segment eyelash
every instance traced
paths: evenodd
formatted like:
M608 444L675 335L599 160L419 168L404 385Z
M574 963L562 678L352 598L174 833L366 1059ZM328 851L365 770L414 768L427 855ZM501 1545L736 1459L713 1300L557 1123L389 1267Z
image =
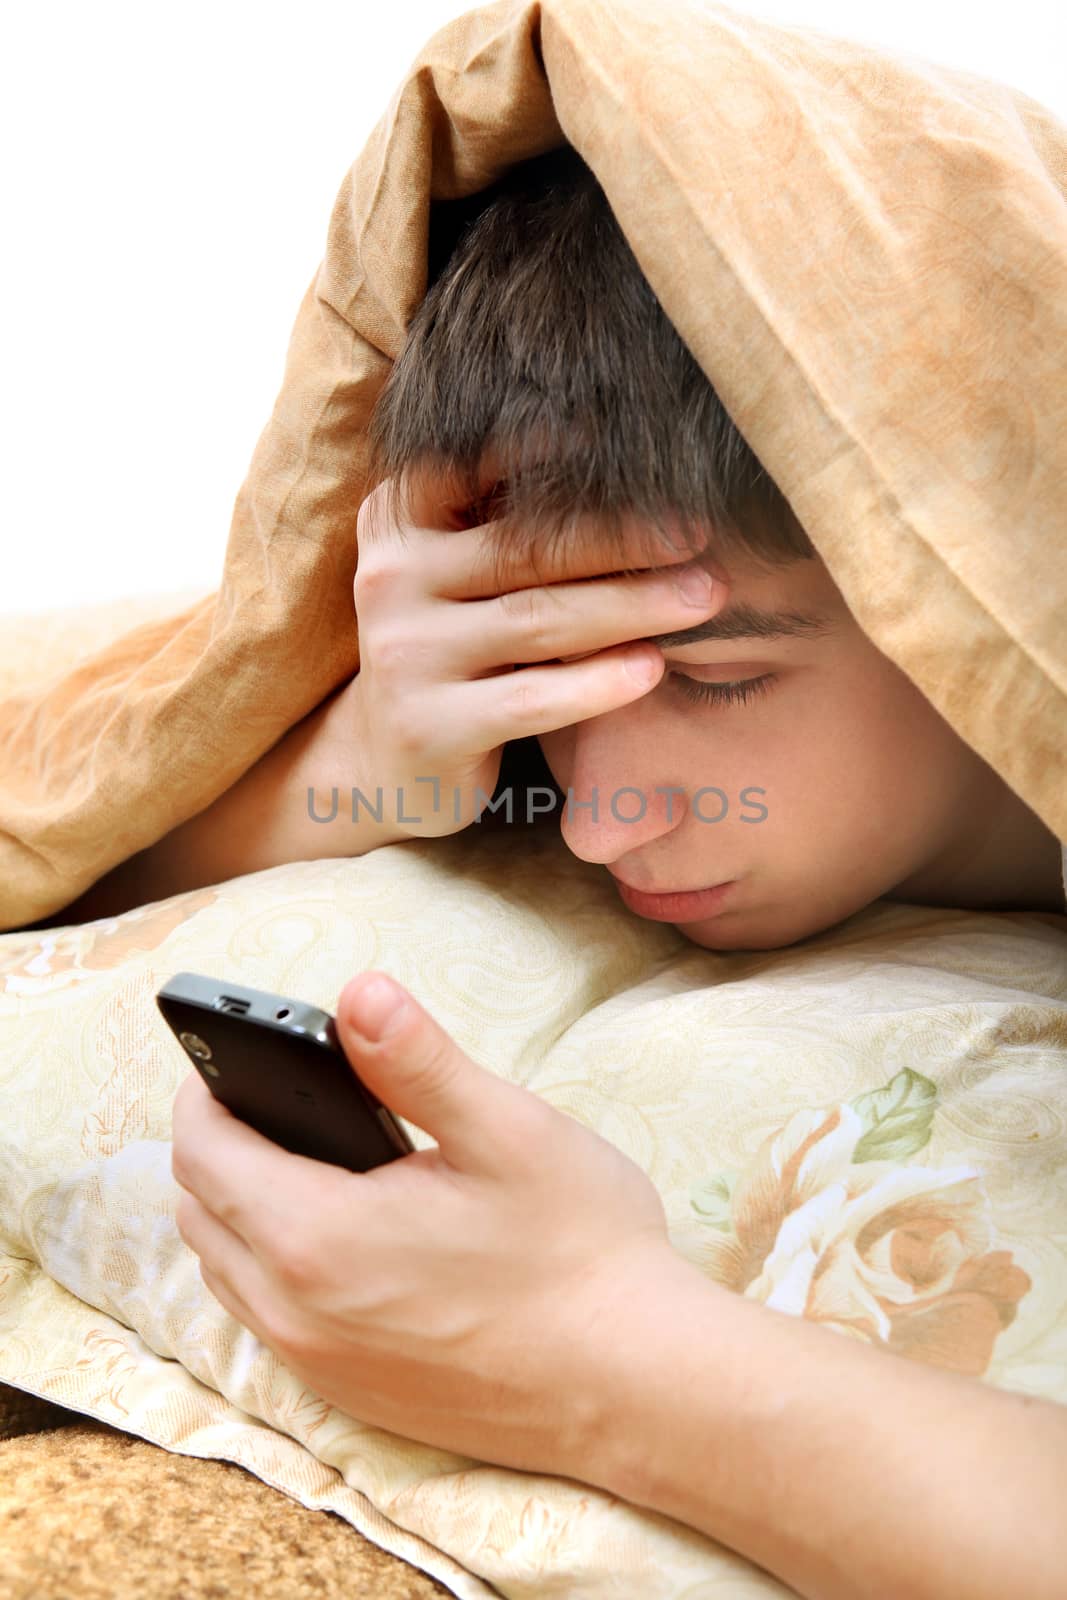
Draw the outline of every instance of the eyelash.
M676 672L668 674L674 690L690 703L710 704L718 706L745 703L751 699L768 692L776 677L774 673L748 680L720 683L698 681Z

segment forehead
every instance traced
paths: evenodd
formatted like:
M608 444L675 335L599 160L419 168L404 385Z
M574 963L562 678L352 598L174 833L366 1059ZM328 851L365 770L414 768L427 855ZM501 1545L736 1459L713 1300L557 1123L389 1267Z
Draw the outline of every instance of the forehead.
M731 559L728 565L708 555L703 562L729 591L726 603L715 615L686 629L646 636L663 649L679 649L692 644L738 640L816 639L837 630L851 616L823 561L816 557L772 565L745 559Z
M816 638L852 618L822 559L815 554L773 563L738 551L716 557L714 533L710 528L704 554L698 558L729 590L729 600L717 616L688 629L648 637L661 648L683 648L688 644L736 639ZM482 493L506 483L507 459L492 439L480 450L475 475ZM534 462L545 445L543 439L532 433L524 443Z

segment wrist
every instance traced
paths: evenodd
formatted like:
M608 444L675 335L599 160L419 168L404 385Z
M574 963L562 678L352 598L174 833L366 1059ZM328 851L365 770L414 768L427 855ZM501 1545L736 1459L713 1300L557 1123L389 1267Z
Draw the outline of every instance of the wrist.
M812 1423L815 1415L836 1411L828 1395L841 1379L839 1357L857 1351L852 1343L749 1300L712 1281L672 1248L672 1260L646 1279L633 1303L624 1338L607 1336L597 1356L596 1425L582 1477L630 1504L669 1517L700 1532L810 1594L809 1579L827 1579L825 1594L841 1595L833 1558L824 1559L825 1489L847 1496L847 1481L824 1483L825 1458ZM841 1389L847 1393L852 1370L846 1358ZM879 1366L885 1359L863 1350Z
M599 1296L599 1313L584 1343L580 1414L583 1426L575 1440L575 1459L564 1470L633 1504L657 1509L662 1456L670 1457L671 1419L688 1384L704 1384L709 1358L714 1364L716 1340L729 1338L739 1297L713 1282L664 1240L662 1251L646 1254Z
M362 710L361 681L358 674L320 705L300 730L290 730L296 740L288 782L298 797L313 830L314 855L353 856L410 838L410 830L398 825L395 803L385 787L379 797L375 760Z

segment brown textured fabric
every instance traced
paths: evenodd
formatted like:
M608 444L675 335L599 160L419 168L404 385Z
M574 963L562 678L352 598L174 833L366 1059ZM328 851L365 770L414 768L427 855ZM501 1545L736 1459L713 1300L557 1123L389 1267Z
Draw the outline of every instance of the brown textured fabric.
M377 1600L430 1600L451 1590L375 1545L344 1520L330 1512L309 1511L235 1464L174 1454L96 1421L0 1386L0 1591L6 1600L207 1600L255 1595L256 1600L292 1600L295 1596L342 1600L371 1595Z
M77 1414L47 1399L0 1384L0 1441L47 1429L57 1429L79 1420Z
M479 191L513 163L569 139L597 174L650 283L744 434L796 511L863 628L1060 837L1067 837L1067 573L1063 512L1067 467L1067 130L1044 108L1016 90L899 55L692 0L502 0L451 21L419 53L342 185L330 222L324 259L299 308L281 389L236 501L220 591L173 617L138 628L51 683L17 690L0 705L0 927L18 927L65 905L107 870L208 804L359 665L351 589L369 412L426 286L429 203Z

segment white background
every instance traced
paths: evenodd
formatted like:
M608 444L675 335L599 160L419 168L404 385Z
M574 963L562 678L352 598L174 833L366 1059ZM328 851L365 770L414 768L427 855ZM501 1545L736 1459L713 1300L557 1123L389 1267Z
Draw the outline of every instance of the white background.
M212 0L64 3L8 5L0 30L0 98L5 236L0 258L2 485L0 612L25 611L217 583L234 501L278 390L292 322L323 253L328 219L340 182L421 47L440 25L474 7L459 0L404 0L399 4ZM947 0L737 0L734 8L888 46L1014 84L1067 117L1067 9L1060 0L1016 0L980 8Z

